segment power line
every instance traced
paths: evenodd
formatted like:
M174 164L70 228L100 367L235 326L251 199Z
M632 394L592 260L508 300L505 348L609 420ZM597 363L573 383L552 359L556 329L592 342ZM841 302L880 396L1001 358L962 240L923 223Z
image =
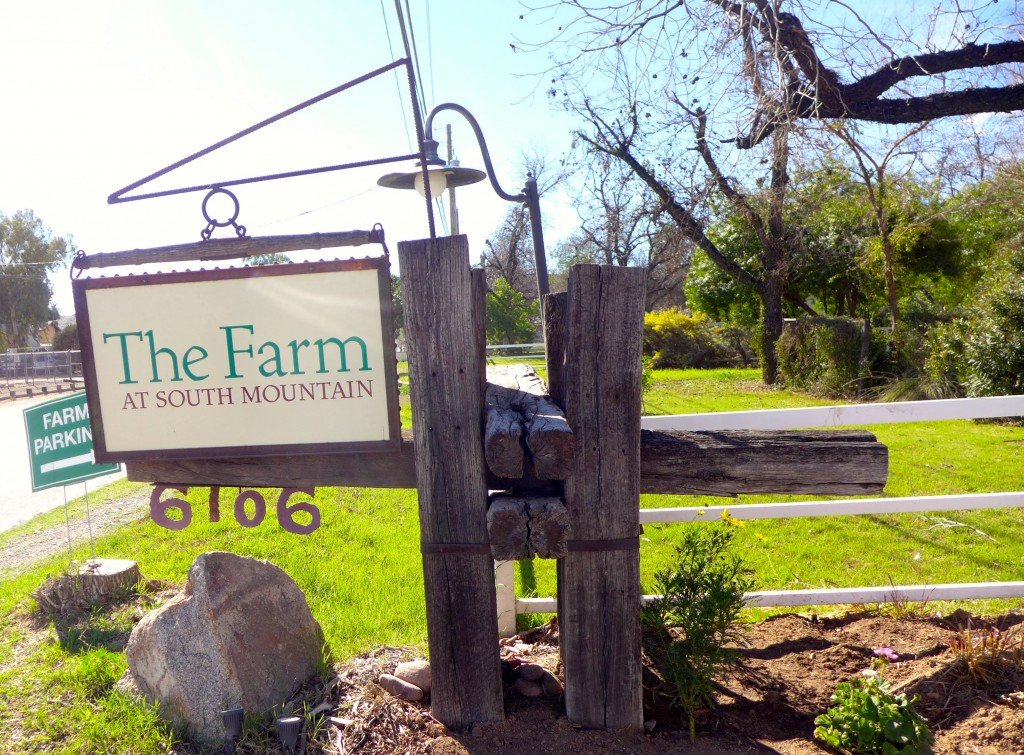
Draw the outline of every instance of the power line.
M397 68L394 72L394 77L397 94L402 113L402 118L407 140L407 145L410 152L417 148L413 146L409 128L409 119L406 113L405 100L398 74ZM380 0L380 6L384 23L390 58L395 59L389 25L384 5L384 0Z
M264 228L285 222L329 208L346 202L364 195L370 192L378 189L377 185L357 193L329 203L321 206L305 210L294 215L278 219L255 227L256 228Z
M408 0L404 0L405 4L405 14L402 10L402 0L395 0L397 13L406 55L412 64L414 77L416 81L416 96L417 104L421 109L422 118L426 116L426 108L424 96L424 87L416 43L411 11ZM441 219L442 226L447 236L449 232L447 219L444 205L440 197L434 197L435 204L438 208ZM428 18L428 41L430 36L429 27L429 15Z
M436 98L434 84L434 71L433 58L432 35L432 26L430 10L430 0L426 0L425 5L427 29L428 53L428 67L431 87L430 90L432 103L436 103Z

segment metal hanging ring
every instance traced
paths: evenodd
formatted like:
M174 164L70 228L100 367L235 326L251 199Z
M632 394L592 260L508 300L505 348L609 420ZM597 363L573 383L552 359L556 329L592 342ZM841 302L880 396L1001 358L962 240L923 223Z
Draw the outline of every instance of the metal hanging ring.
M81 275L84 269L84 265L86 254L83 250L76 250L75 256L73 258L70 265L69 273L72 280L78 279Z
M240 207L238 198L229 190L222 188L214 188L207 193L202 202L202 214L210 226L219 227L236 226L236 221L239 215ZM210 215L207 209L207 205L210 199L217 194L223 194L229 197L233 204L233 211L231 215L227 220L221 221L214 220Z

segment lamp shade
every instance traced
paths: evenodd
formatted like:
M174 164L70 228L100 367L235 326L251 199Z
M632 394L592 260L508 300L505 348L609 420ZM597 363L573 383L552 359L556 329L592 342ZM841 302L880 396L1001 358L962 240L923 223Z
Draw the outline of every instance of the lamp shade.
M437 196L446 188L455 188L482 181L488 175L480 170L456 166L433 166L427 170L431 183L431 196ZM418 169L414 172L386 174L377 180L377 184L385 188L406 189L417 189L422 195L422 171ZM433 173L443 173L444 184L439 191L435 191Z
M430 191L432 197L439 197L447 187L447 182L444 168L430 168L428 171L428 176ZM413 179L413 185L415 189L421 196L425 196L424 184L424 180L422 171L417 171Z

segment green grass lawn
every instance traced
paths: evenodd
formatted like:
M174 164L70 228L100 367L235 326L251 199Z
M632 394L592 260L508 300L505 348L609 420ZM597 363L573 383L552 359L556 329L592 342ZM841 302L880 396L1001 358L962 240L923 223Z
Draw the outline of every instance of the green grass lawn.
M273 514L276 491L265 491L270 502L265 522L248 530L235 523L230 507L237 489L222 489L222 521L209 523L206 488L190 492L195 514L190 527L173 533L145 519L97 540L97 555L137 560L145 577L180 583L197 554L218 549L268 559L289 573L305 591L336 658L341 659L378 645L425 645L425 619L415 491L319 488L315 499L322 512L322 526L310 536L291 535L278 528ZM125 668L122 648L133 621L132 615L97 615L69 631L58 632L32 617L29 593L48 574L57 574L67 565L66 553L0 584L0 742L22 742L13 751L50 749L60 752L160 752L175 735L157 722L153 712L128 701L112 687ZM938 513L943 525L920 514L749 522L737 532L736 544L763 589L1024 579L1024 538L1020 537L1021 511L1011 510ZM892 452L888 496L1020 490L1020 470L1024 468L1024 428L955 421L870 427ZM648 414L803 406L825 403L796 393L764 389L754 370L660 370L644 404ZM648 525L641 547L642 578L648 592L654 571L669 562L682 525ZM516 587L520 594L554 595L553 561L519 564ZM643 507L710 505L723 499L650 495L642 498ZM800 499L791 496L748 496L734 504ZM0 543L40 524L35 520L0 538ZM1007 602L972 605L975 610L1004 610ZM408 394L403 390L403 423L409 423ZM59 521L62 511L45 515Z

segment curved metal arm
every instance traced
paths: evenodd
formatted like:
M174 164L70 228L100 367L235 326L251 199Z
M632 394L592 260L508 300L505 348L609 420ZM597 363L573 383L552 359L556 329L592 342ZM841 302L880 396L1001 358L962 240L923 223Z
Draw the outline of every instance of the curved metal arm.
M481 151L488 178L494 190L502 199L512 202L526 202L528 198L525 194L512 195L502 189L496 178L488 149L480 127L474 116L464 107L455 103L446 102L435 106L427 115L424 128L425 133L424 140L432 140L432 125L434 117L439 113L446 110L452 110L462 115L470 124L478 141Z

